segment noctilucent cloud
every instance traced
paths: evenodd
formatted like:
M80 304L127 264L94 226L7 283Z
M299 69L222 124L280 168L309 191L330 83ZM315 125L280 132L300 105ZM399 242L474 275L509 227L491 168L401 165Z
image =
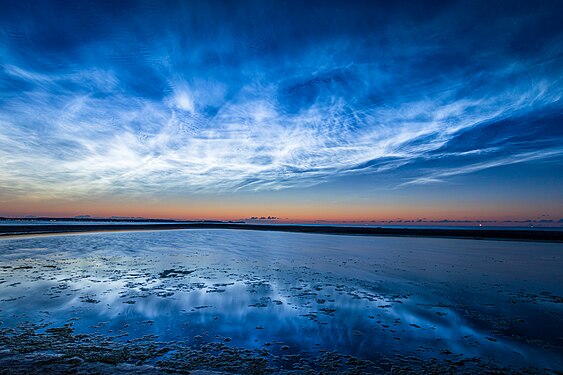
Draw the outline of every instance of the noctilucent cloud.
M506 218L547 217L556 222L563 216L563 27L563 2L540 1L367 2L365 1L132 1L96 2L6 1L0 5L0 214L136 214L149 216L238 218L256 214L293 218L376 219L403 217L502 217Z

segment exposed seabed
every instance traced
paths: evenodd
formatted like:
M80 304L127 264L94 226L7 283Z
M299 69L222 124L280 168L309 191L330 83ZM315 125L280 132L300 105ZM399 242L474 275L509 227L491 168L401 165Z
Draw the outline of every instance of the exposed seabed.
M7 372L152 373L224 372L245 373L415 373L554 372L563 368L562 332L563 312L563 255L560 244L499 241L346 236L269 232L194 229L173 231L98 233L70 236L26 237L0 240L0 368Z

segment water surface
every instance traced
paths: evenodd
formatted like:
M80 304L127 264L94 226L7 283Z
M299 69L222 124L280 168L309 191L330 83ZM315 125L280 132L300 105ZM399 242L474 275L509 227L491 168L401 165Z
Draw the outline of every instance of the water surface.
M343 236L253 231L191 230L107 233L0 239L0 366L44 366L50 369L90 369L109 373L118 369L143 372L204 369L253 372L358 371L375 372L401 368L463 372L528 368L538 372L563 369L562 327L563 317L563 256L561 244L443 239Z

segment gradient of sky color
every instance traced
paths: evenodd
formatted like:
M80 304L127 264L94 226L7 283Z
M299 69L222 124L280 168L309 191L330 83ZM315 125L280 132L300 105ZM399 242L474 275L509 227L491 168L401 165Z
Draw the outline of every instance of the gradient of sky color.
M1 1L0 20L0 215L78 215L232 219L272 215L293 220L376 220L400 218L459 219L563 219L563 43L563 4L559 1L453 1L449 2L335 1Z

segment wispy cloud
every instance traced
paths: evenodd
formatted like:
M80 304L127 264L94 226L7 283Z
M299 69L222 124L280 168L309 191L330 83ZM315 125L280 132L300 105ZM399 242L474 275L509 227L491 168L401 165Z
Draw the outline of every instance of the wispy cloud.
M468 35L459 40L450 40L446 35L457 30L450 19L461 11L457 9L411 28L394 22L367 34L364 29L343 25L345 32L292 41L286 34L296 27L278 20L275 29L261 22L256 29L235 34L236 27L247 25L247 18L238 14L233 21L224 16L225 27L216 21L212 35L199 41L182 33L199 35L208 29L196 25L186 30L174 24L182 18L170 10L171 25L150 26L159 19L147 9L133 10L128 24L132 29L142 18L151 30L141 33L127 30L103 16L93 21L105 23L104 30L97 39L86 33L84 39L52 51L42 36L41 18L32 17L25 30L14 22L5 24L0 35L0 53L2 57L0 108L0 188L5 196L44 196L78 198L101 194L175 194L245 190L272 190L315 185L348 174L376 173L427 160L456 158L460 155L480 154L487 160L423 171L401 186L446 181L449 177L497 166L561 155L561 147L544 141L553 128L545 127L540 134L531 130L526 139L536 149L523 152L515 147L506 129L494 133L498 123L561 111L561 38L544 41L539 50L522 57L509 53L510 37L478 46L480 35ZM447 146L471 129L487 130L497 142L493 145L465 144L463 149L449 150ZM82 33L81 25L74 25L68 32ZM517 35L518 27L507 31Z
M423 185L444 182L450 177L466 174L473 173L487 169L496 167L538 160L554 158L563 155L563 146L557 149L546 151L538 151L509 155L510 156L498 157L487 161L464 165L459 167L451 168L443 168L432 170L426 176L417 177L397 186L400 187L411 185Z

